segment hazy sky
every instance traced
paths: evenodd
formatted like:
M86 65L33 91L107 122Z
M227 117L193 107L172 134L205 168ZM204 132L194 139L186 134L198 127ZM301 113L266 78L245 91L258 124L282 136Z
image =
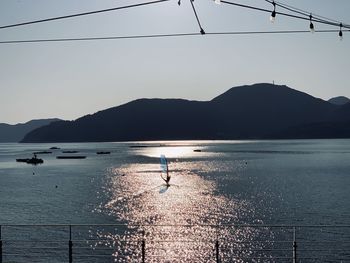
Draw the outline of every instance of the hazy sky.
M350 34L344 32L344 40L339 42L338 33L316 33L280 35L198 36L175 38L111 40L103 41L18 44L0 44L0 122L10 123L25 122L31 119L54 117L72 119L139 98L182 98L194 100L209 100L234 86L273 81L324 99L342 95L350 97ZM198 32L198 27L188 0L182 0L182 6L177 6L177 0L149 6L39 24L0 30L0 41L21 39L85 37ZM217 5L211 0L195 0L195 5L204 30L208 32L227 31L292 30L308 30L309 22L277 16L275 24L270 23L268 14L226 5ZM50 17L108 8L147 1L143 0L96 1L86 0L1 0L0 5L0 25L4 25ZM281 2L350 24L350 0L281 0ZM262 0L240 0L236 2L272 9L271 5ZM333 29L333 27L315 24L316 29Z

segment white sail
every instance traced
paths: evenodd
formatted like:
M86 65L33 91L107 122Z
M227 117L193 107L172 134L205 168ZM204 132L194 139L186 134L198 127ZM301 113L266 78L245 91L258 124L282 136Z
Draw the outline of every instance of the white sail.
M166 155L161 155L160 158L161 175L162 179L167 183L165 184L169 185L170 177L169 171L168 168L168 162L165 156ZM163 176L164 173L164 178Z

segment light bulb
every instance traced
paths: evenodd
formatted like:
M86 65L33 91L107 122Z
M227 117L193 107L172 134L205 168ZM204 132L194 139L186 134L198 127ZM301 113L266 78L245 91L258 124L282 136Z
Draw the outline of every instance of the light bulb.
M270 17L270 20L273 24L275 22L276 14L275 10L274 12L273 10Z
M217 0L213 1L216 2L214 3L220 5L221 4L221 0Z
M343 39L342 25L342 23L340 23L340 30L338 36L339 34L340 41L344 40Z
M276 7L276 3L274 1L272 2L273 6L273 10L270 17L270 20L273 24L275 22L276 14L276 10L275 12Z
M310 22L310 32L313 33L315 32L315 30L314 26L312 22Z
M310 32L313 33L315 32L315 30L314 26L312 22L312 16L310 13L310 24L309 29L310 27Z

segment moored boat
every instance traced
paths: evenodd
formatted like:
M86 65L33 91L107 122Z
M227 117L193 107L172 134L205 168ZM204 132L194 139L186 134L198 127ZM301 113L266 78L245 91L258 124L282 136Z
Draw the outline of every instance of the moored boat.
M53 150L57 150L61 148L57 147L52 147L49 149Z
M79 155L76 156L72 155L74 156L70 156L66 155L67 156L58 156L55 158L60 159L84 159L87 157L85 156L77 156Z
M44 162L43 159L38 158L35 156L31 158L20 159L16 159L17 162L23 162L29 164L37 165L38 164L42 164Z

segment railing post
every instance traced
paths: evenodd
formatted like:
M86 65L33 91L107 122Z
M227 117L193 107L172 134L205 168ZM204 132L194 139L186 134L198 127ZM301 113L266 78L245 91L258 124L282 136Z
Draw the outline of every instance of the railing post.
M293 227L293 263L296 263L297 261L297 251L296 236L296 229L297 228Z
M143 237L141 245L142 253L142 263L145 263L145 233L143 230Z
M69 263L72 263L73 262L72 251L73 245L72 240L72 236L71 225L69 225Z
M142 263L145 263L145 240L142 240Z
M3 263L3 250L2 235L2 227L0 224L0 263Z
M215 244L216 254L216 262L219 263L220 263L219 247L219 242L217 239Z

